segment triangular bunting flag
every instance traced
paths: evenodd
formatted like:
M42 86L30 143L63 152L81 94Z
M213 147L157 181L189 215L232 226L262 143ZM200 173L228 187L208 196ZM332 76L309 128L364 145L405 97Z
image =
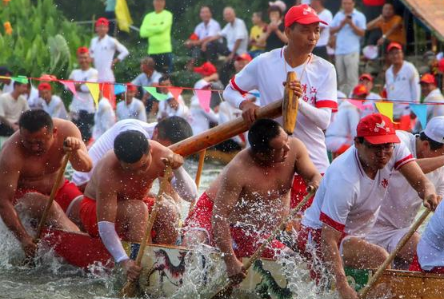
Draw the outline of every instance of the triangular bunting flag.
M71 91L75 98L76 96L77 98L77 93L74 82L70 81L67 81L61 80L58 82L61 82L65 87Z
M393 103L385 102L375 102L376 107L380 113L386 116L393 122Z
M423 130L424 129L426 128L427 120L427 106L423 104L410 104L410 107L411 109L418 118L421 124Z
M363 110L364 108L364 106L363 101L360 100L348 99L347 98L348 102L349 102L360 110Z
M183 90L182 88L178 87L171 87L169 88L168 88L170 93L171 93L176 100L179 101L179 97L181 94Z
M29 81L27 77L26 76L22 76L20 75L16 77L11 77L12 80L16 82L18 82L22 84L28 84Z
M114 90L114 84L108 83L100 83L100 90L102 94L102 97L104 97L108 99L114 110L116 106L116 102Z
M168 99L169 98L167 94L162 94L157 92L156 87L143 87L143 89L147 91L150 94L157 100L160 101L164 101Z
M100 92L100 88L99 83L85 83L85 84L88 88L93 98L94 102L97 108L98 105Z
M119 95L119 94L127 92L126 91L126 85L120 84L115 84L114 87L114 91L115 95Z
M197 89L199 90L195 90L197 96L199 100L200 106L205 110L203 111L209 112L210 110L211 91L212 90L201 90Z

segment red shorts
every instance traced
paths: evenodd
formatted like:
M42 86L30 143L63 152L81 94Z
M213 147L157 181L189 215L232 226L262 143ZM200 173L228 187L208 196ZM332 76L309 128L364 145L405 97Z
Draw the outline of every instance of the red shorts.
M444 267L442 266L438 267L434 267L434 268L428 271L427 270L423 270L420 265L418 260L418 256L415 254L414 258L409 268L409 271L421 272L428 273L440 274L444 274Z
M293 209L302 201L307 194L308 194L306 189L307 187L305 182L303 178L299 175L295 175L292 186L291 193L291 197L290 208ZM314 196L309 199L309 200L302 208L298 213L299 214L303 214L306 209L311 206L312 203L314 199Z
M194 209L184 222L184 232L188 231L192 229L205 231L208 235L210 245L215 246L215 243L213 239L212 218L213 208L213 202L205 192L204 192L197 202ZM267 239L268 235L256 233L235 227L230 228L233 244L233 248L235 253L238 258L251 256L260 245L263 240ZM263 253L261 257L274 258L277 252L285 248L285 245L276 240L273 240Z
M80 206L80 218L84 228L88 234L92 237L98 238L99 236L97 216L97 211L96 200L84 196ZM150 197L144 198L144 202L147 206L150 212L155 203L155 199ZM151 234L153 239L155 235L154 229Z
M65 213L68 208L71 202L78 197L83 195L81 191L77 187L75 184L65 179L63 184L57 192L54 199L60 206ZM49 194L44 194L36 190L30 189L17 189L15 195L15 199L14 204L27 193L37 193L49 196Z

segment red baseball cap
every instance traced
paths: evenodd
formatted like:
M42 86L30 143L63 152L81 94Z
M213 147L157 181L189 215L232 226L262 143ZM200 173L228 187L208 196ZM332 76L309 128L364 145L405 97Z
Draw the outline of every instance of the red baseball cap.
M77 55L84 54L85 54L89 53L89 49L86 47L79 47L77 50Z
M109 26L109 20L107 18L101 17L103 18L100 18L96 21L95 26L96 27L100 26L101 25Z
M250 62L252 61L252 57L247 53L243 53L243 54L237 56L236 59L238 61L246 60L246 61Z
M52 88L50 84L45 82L44 83L40 83L38 86L38 90L40 91L45 90L52 90Z
M433 84L437 85L436 84L436 80L435 77L431 74L429 73L427 73L423 75L420 80L420 83Z
M286 14L285 17L285 27L290 27L293 23L297 23L306 25L319 22L327 25L329 24L320 19L315 10L308 5L306 4L301 4L303 5L292 6Z
M362 74L359 78L359 81L365 80L369 80L369 81L373 82L374 80L371 74L367 73Z
M372 144L397 143L400 143L400 139L398 137L395 132L394 124L392 122L388 117L378 113L374 113L376 114L371 114L361 119L357 127L357 137L362 137L368 142Z
M363 84L358 84L353 90L353 95L356 96L368 95L369 92L368 91L367 87Z
M389 52L393 49L396 49L403 50L402 45L396 42L391 42L387 47L387 52Z
M213 64L209 62L205 62L205 63L198 67L195 67L194 70L195 73L198 73L204 76L209 76L215 73L217 73L217 69L216 68Z
M444 73L444 58L442 58L438 63L438 69L439 71Z
M139 88L135 85L131 83L128 83L126 87L127 87L127 91L137 91L138 89Z

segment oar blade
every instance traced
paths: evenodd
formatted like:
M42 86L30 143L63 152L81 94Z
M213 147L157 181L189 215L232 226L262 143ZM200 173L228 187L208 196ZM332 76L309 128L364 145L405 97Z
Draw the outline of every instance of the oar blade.
M291 81L295 81L297 77L295 72L287 72L287 79L285 88L284 93L284 98L282 103L282 107L283 125L284 129L287 134L292 134L295 128L296 124L298 108L298 99L292 89L289 88L289 84Z

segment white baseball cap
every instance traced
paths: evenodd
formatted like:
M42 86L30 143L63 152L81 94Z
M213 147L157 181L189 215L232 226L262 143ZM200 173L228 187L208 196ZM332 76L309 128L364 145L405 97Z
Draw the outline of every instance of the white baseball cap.
M424 131L423 131L426 136L436 142L444 144L444 116L439 116L433 118L428 122L426 127Z

